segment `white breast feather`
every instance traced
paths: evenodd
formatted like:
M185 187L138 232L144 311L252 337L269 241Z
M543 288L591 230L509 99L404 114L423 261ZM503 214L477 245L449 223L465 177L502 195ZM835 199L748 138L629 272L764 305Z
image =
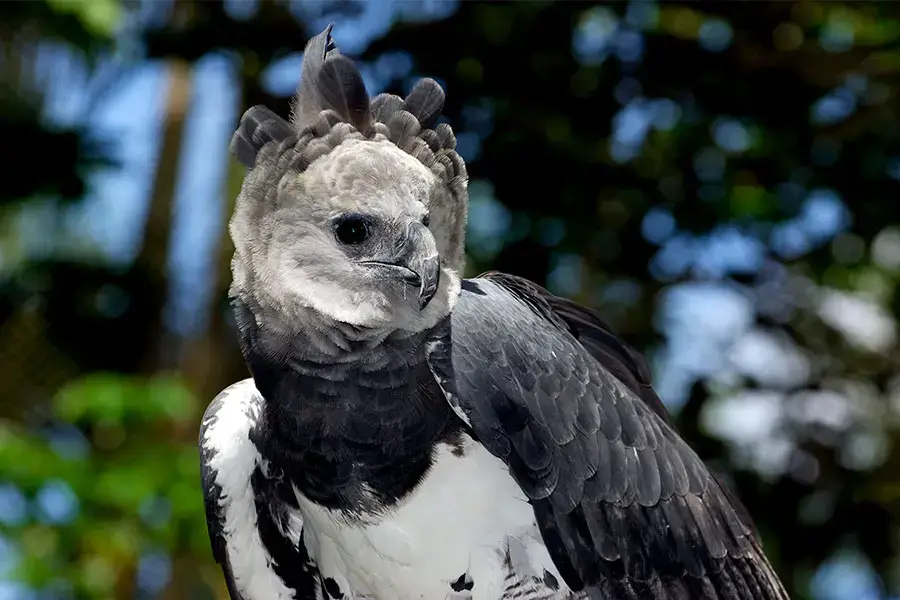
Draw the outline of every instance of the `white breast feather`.
M499 600L504 589L506 551L518 575L542 577L545 568L560 582L560 598L568 592L541 539L530 504L502 461L465 435L459 457L450 446L441 443L435 451L434 463L423 482L392 511L363 523L349 520L340 513L321 507L297 493L302 514L292 514L286 537L297 542L304 522L304 542L323 576L334 578L346 599L439 600L456 597L449 585L466 572L474 583L471 600ZM220 502L225 518L223 535L236 586L248 600L291 600L292 592L272 569L272 558L260 540L251 477L257 465L266 466L249 437L261 400L251 378L228 387L214 423L206 429L203 444L214 451L210 464L222 493Z
M214 452L209 465L216 472L215 479L222 492L220 503L225 519L223 532L228 556L237 588L248 600L292 600L293 593L273 570L272 559L261 540L256 526L257 516L250 476L260 463L260 454L249 438L249 432L258 415L260 398L252 380L248 378L232 385L224 391L223 404L216 414L214 423L206 429L202 444ZM299 522L290 529L300 532Z
M464 456L456 456L448 445L440 444L436 451L434 465L421 485L394 510L366 524L350 522L342 515L310 502L297 493L307 526L305 537L307 547L316 559L322 576L334 578L347 598L369 598L400 600L441 600L452 596L450 584L467 572L474 582L472 600L498 600L503 592L506 573L504 566L506 548L510 549L513 562L523 575L543 576L544 569L552 573L564 588L561 578L540 538L532 508L521 490L511 477L505 464L468 437L464 438Z

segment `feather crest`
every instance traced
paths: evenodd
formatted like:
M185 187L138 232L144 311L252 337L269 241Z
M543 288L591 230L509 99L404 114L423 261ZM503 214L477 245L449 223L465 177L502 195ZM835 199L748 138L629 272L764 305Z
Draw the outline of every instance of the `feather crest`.
M304 52L300 83L292 105L292 122L297 129L301 130L315 123L320 112L324 110L334 110L343 121L351 124L362 133L369 129L371 118L368 93L361 75L351 59L341 54L332 37L333 24L329 24L324 31L314 37L307 43Z
M445 181L455 196L465 196L466 172L463 160L455 151L456 139L449 123L438 123L445 100L444 90L433 78L420 79L405 98L384 92L370 99L360 72L350 58L341 54L332 36L333 24L329 24L322 32L310 39L305 48L300 83L292 101L290 123L263 106L252 107L244 115L231 143L232 153L249 169L262 160L272 160L279 168L301 172L315 159L329 152L346 139L388 140L417 159ZM273 142L273 148L262 153L266 158L259 157L263 147Z
M262 147L271 142L279 143L290 137L295 132L288 122L264 106L253 106L243 114L238 128L233 135L230 145L231 151L244 166L251 168L255 166L257 155Z
M436 81L430 78L423 78L418 81L410 92L405 101L406 110L415 116L423 128L430 129L435 126L443 108L445 99L445 92Z

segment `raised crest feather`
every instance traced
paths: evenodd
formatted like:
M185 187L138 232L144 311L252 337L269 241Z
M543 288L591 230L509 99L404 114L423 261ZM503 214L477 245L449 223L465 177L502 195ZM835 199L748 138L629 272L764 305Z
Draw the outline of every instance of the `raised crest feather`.
M293 127L285 120L266 107L259 105L250 108L243 114L238 128L232 136L230 148L235 157L247 168L251 168L255 166L257 154L262 147L270 142L280 143L294 133Z
M445 92L436 81L430 78L423 78L418 81L408 95L405 102L406 110L414 115L418 120L423 128L433 129L443 109L445 98Z
M307 43L304 52L300 83L292 105L292 122L299 131L313 124L322 110L334 110L344 121L353 125L359 132L365 132L370 128L371 118L369 107L369 96L362 77L352 60L341 54L332 37L333 24L329 24L324 31L314 37Z

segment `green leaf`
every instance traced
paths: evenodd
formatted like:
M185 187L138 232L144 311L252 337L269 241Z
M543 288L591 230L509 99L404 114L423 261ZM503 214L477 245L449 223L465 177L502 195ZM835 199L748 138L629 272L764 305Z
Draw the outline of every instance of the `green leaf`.
M118 0L45 0L55 12L72 14L79 20L88 31L98 36L111 37L114 33L122 17L123 12L121 4Z
M766 189L764 187L756 185L737 185L733 187L730 199L730 206L732 213L735 217L762 216L768 209Z
M149 377L142 377L105 373L94 373L73 381L60 390L55 399L55 410L60 417L74 423L122 422L129 418L137 418L146 423L164 421L185 422L193 413L196 403L193 396L179 376L166 374Z
M79 457L63 457L52 450L46 441L38 437L24 432L10 424L0 422L0 480L8 481L21 487L26 491L33 491L42 485L48 479L61 479L72 485L77 494L77 483L86 479L88 469L86 459Z

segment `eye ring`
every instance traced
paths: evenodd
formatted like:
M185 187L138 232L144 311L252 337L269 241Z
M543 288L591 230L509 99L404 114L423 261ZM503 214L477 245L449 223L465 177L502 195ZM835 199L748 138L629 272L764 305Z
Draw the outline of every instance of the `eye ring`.
M366 241L370 236L371 232L369 223L364 217L357 215L347 215L339 219L334 228L335 235L339 242L345 245L357 245Z

